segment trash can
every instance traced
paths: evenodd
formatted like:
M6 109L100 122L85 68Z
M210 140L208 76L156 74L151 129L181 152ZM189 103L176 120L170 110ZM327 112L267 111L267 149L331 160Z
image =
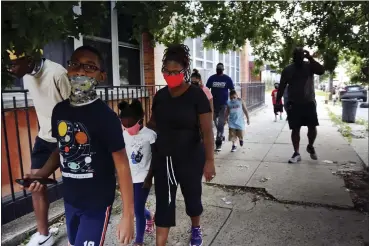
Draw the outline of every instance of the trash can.
M342 99L342 121L344 122L351 123L355 123L356 117L356 113L358 105L358 103L357 99Z

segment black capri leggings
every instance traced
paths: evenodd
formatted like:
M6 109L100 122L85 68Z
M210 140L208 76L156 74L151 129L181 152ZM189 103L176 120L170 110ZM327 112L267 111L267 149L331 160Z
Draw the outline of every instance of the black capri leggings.
M205 161L204 145L201 143L194 149L196 150L189 153L185 153L174 156L170 156L162 155L153 150L153 155L152 159L153 163L153 171L155 182L156 206L155 222L157 227L172 227L176 225L175 216L175 207L177 187L180 185L182 193L184 197L187 215L191 217L201 216L203 209L201 200L202 192L202 178Z

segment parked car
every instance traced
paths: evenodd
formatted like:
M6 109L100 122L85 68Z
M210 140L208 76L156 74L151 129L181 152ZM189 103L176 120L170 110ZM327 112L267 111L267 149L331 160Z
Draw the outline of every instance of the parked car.
M367 90L361 86L359 85L349 85L351 86L346 86L340 89L340 97L339 95L340 100L343 99L354 99L363 100L363 102L367 102Z

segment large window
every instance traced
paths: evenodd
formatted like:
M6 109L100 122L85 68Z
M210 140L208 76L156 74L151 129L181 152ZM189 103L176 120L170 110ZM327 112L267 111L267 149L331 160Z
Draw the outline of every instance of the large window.
M119 47L119 67L120 81L120 85L140 85L140 69L139 50L135 49L127 48L123 47Z
M237 50L236 55L236 78L235 78L237 83L241 82L240 79L240 54Z
M118 39L120 42L131 43L129 44L139 45L139 44L133 37L133 26L132 17L130 16L125 15L121 14L118 14Z
M195 42L196 50L196 58L203 59L204 59L204 50L203 46L202 41L200 38L196 38Z
M193 49L193 39L186 39L184 43L186 45L187 45L190 51L190 54L192 59L194 58Z
M62 65L62 66L67 67L67 62L70 58L73 53L74 49L74 39L72 38L68 38L67 40L63 41L63 40L50 43L45 46L43 50L44 55L43 55L45 58L55 62Z
M219 63L224 63L224 54L223 53L219 53Z
M104 42L100 40L96 40L88 38L83 38L83 44L86 45L94 47L99 51L102 56L103 60L103 68L106 70L107 74L107 80L99 85L113 85L113 81L112 77L113 73L112 68L112 49L111 42Z
M206 60L211 61L213 61L213 49L207 49L206 52Z

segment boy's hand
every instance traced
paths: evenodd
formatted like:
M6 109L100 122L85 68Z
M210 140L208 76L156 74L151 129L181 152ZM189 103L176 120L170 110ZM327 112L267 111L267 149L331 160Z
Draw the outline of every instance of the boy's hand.
M34 182L28 187L21 186L22 189L25 189L29 191L30 192L39 192L43 190L45 186L40 183L36 181ZM23 178L24 180L28 179L32 179L43 178L36 175L30 174L26 174Z
M120 221L117 228L117 236L119 243L123 244L124 245L129 245L132 241L134 237L134 216L132 215L130 216L123 216Z

